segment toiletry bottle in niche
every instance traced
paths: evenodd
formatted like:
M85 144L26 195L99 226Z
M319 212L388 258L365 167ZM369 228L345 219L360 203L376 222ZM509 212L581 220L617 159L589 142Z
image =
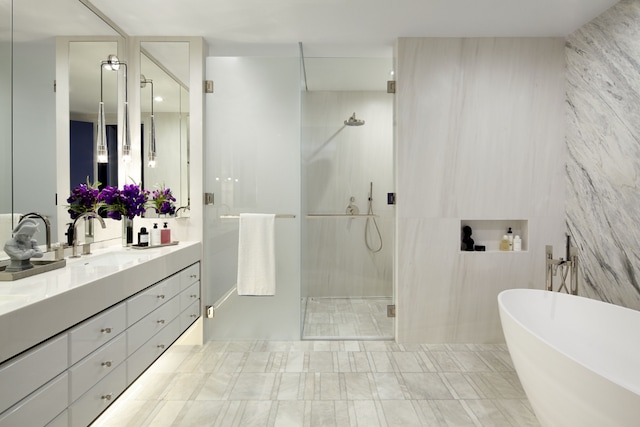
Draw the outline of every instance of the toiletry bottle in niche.
M507 234L503 235L503 236L499 246L500 251L509 251L509 240Z
M168 224L166 221L161 231L161 244L166 244L171 243L171 231L169 227L168 229Z
M145 247L149 246L149 234L147 231L146 227L141 227L140 231L138 234L138 246Z
M514 237L513 244L513 251L521 251L522 249L522 241L519 235L517 235Z
M154 223L152 230L151 228L150 239L150 245L152 246L156 246L161 244L161 239L160 230L157 223Z
M508 250L512 251L513 249L513 243L514 237L511 226L510 228L509 226L507 233L507 235L509 242L509 248Z

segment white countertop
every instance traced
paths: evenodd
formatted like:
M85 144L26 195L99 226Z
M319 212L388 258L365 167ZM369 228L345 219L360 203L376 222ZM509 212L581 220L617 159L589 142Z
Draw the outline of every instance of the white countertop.
M181 242L176 245L140 250L118 246L97 250L92 250L93 254L75 258L67 258L66 267L10 282L0 282L0 358L1 362L115 304L161 280L200 260L201 246L199 242Z

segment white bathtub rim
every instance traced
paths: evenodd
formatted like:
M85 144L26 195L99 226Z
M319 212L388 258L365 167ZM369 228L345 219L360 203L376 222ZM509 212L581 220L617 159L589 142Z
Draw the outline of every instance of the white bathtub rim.
M602 304L605 304L621 310L626 310L638 313L637 311L621 306L585 297L556 292L551 292L539 289L522 288L506 289L498 294L498 299L500 314L504 313L509 316L514 323L549 347L561 354L573 362L592 372L602 378L613 383L622 388L639 396L640 398L640 384L636 384L618 376L611 376L603 372L601 368L596 368L590 364L584 362L562 350L548 340L542 337L521 321L508 310L504 306L503 300L507 294L514 293L534 293L539 295L548 292L555 298L579 298ZM507 344L508 347L508 340L506 340Z

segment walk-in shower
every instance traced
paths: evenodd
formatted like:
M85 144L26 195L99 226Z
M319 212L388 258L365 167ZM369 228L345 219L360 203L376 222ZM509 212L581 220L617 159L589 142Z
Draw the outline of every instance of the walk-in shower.
M307 59L308 85L302 96L301 167L302 171L301 274L302 339L392 339L394 335L394 319L387 316L387 307L393 304L393 270L392 247L394 228L394 206L375 202L386 199L386 192L393 192L393 97L384 91L387 75L365 87L363 83L370 67L363 67L357 75L353 73L350 82L358 88L349 90L346 79L329 78L333 86L318 87L313 62ZM314 58L325 63L316 69L345 70L340 64L354 65L347 59ZM354 112L345 120L344 111Z

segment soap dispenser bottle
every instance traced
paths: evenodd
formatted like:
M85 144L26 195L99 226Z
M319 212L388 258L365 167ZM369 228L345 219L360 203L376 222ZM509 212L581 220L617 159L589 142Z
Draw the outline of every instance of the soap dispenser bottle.
M499 246L500 251L509 251L509 240L507 234L503 235L503 236Z
M138 235L138 246L143 247L145 247L149 246L149 234L147 231L146 227L142 227L139 232Z
M513 241L513 250L516 251L521 251L522 249L522 240L520 236L518 235L516 235Z
M161 231L161 244L167 244L171 243L171 231L169 227L168 229L168 223L166 222L165 221L163 229Z
M161 235L160 230L157 223L154 223L152 230L151 228L150 239L150 245L152 246L156 246L161 244Z
M512 229L513 228L509 227L507 232L507 236L509 243L509 251L513 251L513 243L514 239Z

